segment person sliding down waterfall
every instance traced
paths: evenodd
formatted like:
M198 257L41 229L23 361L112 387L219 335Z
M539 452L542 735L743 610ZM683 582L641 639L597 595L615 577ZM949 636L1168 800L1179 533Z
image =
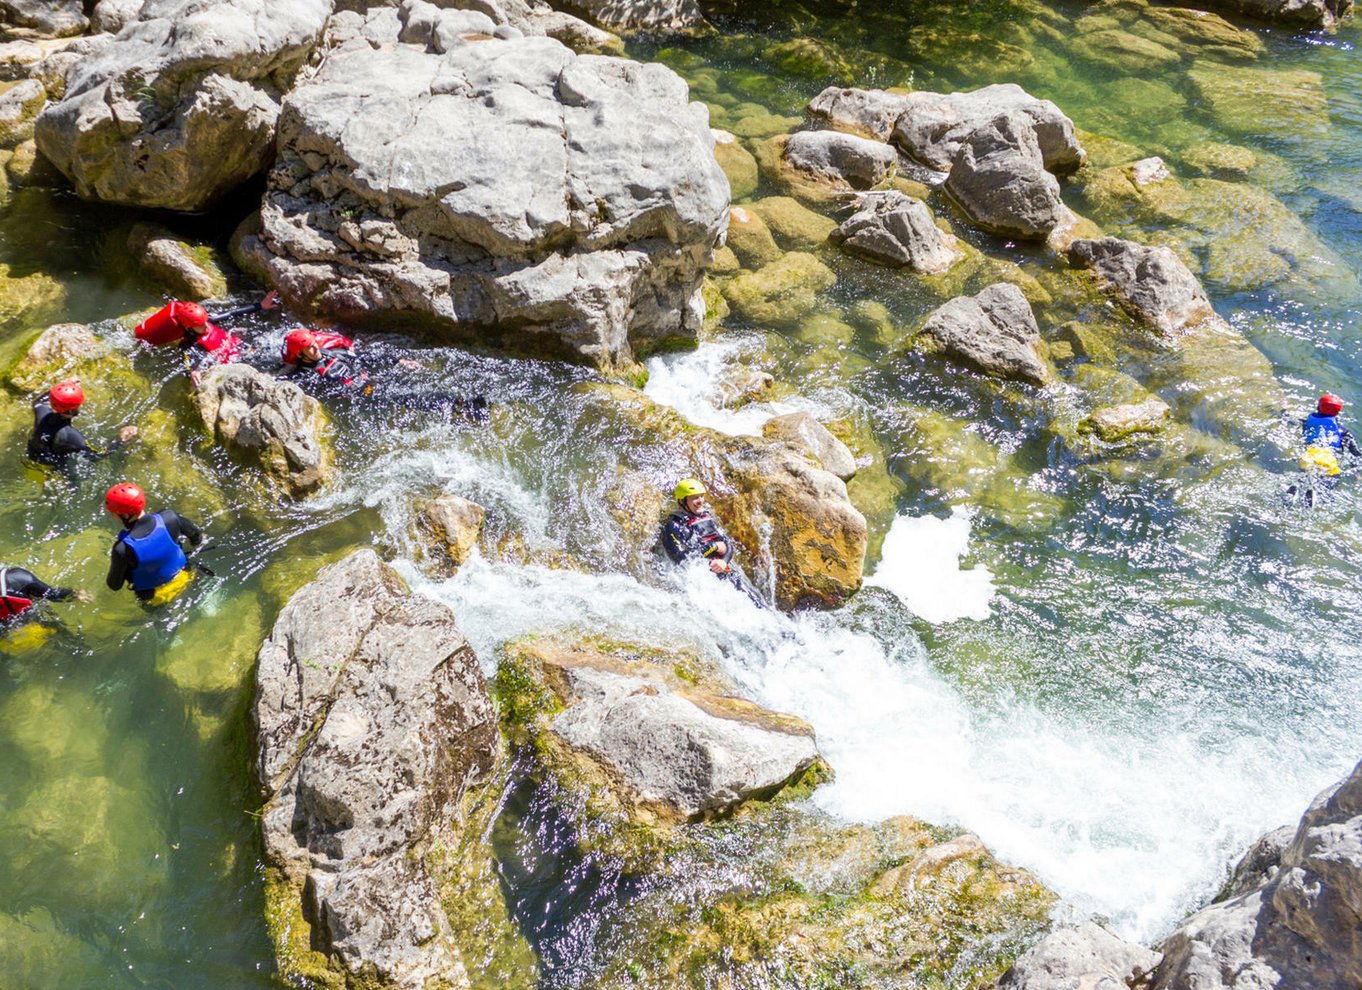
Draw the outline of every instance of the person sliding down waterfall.
M33 407L34 427L27 446L28 457L36 462L63 467L74 458L99 460L134 438L138 432L137 427L129 425L122 428L117 439L106 450L98 450L90 446L83 435L71 422L78 415L85 400L84 390L78 381L68 380L56 384Z
M212 316L199 303L172 301L135 328L137 339L156 347L175 345L180 347L186 372L197 389L203 371L214 365L234 363L241 359L245 350L245 343L241 338L223 329L219 324L245 314L276 309L280 306L277 291L270 291L259 302Z
M672 512L664 525L661 540L665 552L674 563L679 564L698 558L706 560L711 572L739 588L758 606L765 608L766 604L732 563L734 552L732 540L723 532L705 504L706 486L696 478L685 478L678 483L673 493L679 509Z
M348 400L371 398L397 408L440 412L476 423L486 423L489 418L489 404L484 396L462 397L414 386L403 387L403 371L421 371L425 365L406 357L377 359L371 349L362 361L353 340L332 332L299 328L289 332L285 337L280 357L281 364L280 377L296 381L317 397Z
M1300 489L1304 487L1304 502L1308 508L1314 505L1316 491L1329 492L1336 487L1342 471L1338 455L1345 454L1353 459L1362 458L1362 450L1351 433L1339 425L1338 416L1343 406L1343 400L1335 394L1325 393L1318 401L1316 412L1307 417L1301 424L1302 436L1305 449L1299 461L1301 469L1307 473L1308 481L1287 487L1287 497L1294 498Z
M190 583L193 571L181 543L186 541L192 548L201 545L205 537L199 527L174 511L167 509L149 514L145 511L146 497L139 485L123 482L110 487L105 499L105 508L122 522L124 528L117 536L111 551L111 562L106 581L108 588L117 591L129 582L140 602L149 605L165 605L179 595Z

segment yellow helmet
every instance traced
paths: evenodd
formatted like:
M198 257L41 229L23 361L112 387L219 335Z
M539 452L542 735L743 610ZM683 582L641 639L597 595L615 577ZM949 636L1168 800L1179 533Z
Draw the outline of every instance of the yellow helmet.
M707 493L707 489L701 481L695 478L685 478L678 483L674 492L674 499L680 501L695 495L702 495Z

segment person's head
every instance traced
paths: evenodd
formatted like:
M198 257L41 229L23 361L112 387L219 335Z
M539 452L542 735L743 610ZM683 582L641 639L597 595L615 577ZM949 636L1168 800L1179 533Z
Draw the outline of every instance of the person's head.
M299 328L287 333L284 342L284 364L297 364L301 363L314 364L321 360L321 348L315 334L305 328Z
M145 510L146 500L145 494L139 486L126 482L121 482L111 487L105 495L105 508L117 517L127 526L142 516Z
M1343 400L1338 396L1330 393L1326 393L1319 398L1318 402L1317 411L1319 415L1332 417L1339 415L1343 406Z
M697 513L703 510L705 502L704 497L708 490L701 481L695 478L685 478L678 483L674 491L674 498L682 508L689 512Z
M174 310L174 319L184 333L186 337L196 340L208 331L208 315L205 309L198 303L178 303Z
M57 384L48 393L49 404L54 412L70 418L78 414L81 406L85 400L84 392L79 382L75 380L67 380Z

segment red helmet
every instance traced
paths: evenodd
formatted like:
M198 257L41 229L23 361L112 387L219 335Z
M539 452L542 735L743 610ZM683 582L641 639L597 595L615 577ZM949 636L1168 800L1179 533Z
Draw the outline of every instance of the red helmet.
M108 490L105 500L105 506L108 511L119 516L128 516L139 515L144 511L146 503L145 492L138 486L131 483L124 482L116 484Z
M61 413L70 412L79 408L85 400L85 395L79 382L74 380L68 380L59 383L50 390L48 394L49 402L53 411Z
M1325 416L1337 416L1341 411L1343 407L1343 400L1338 396L1327 392L1318 399L1318 414Z
M176 323L182 328L188 328L202 325L208 323L208 315L205 309L200 304L191 302L179 302L173 308L174 318Z
M283 362L287 364L296 364L304 349L317 343L315 335L310 331L304 328L299 328L291 331L284 337Z

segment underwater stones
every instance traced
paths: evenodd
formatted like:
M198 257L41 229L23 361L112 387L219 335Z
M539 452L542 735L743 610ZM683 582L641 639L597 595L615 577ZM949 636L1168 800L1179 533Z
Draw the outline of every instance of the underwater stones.
M441 574L448 576L453 574L466 560L476 546L487 511L480 505L453 493L444 493L416 505L416 524L418 532L429 554L437 563Z
M715 141L714 155L729 182L732 200L741 200L755 192L759 182L759 172L756 160L752 155L737 139L735 135L723 130L711 130Z
M1124 30L1114 29L1087 32L1074 42L1073 50L1081 56L1119 73L1134 75L1152 69L1166 69L1181 63L1182 54L1166 46Z
M45 109L37 123L37 141L44 154L70 179L82 197L124 205L189 211L203 209L263 169L273 154L281 91L317 44L331 8L327 0L291 0L287 5L259 0L223 0L208 5L187 0L147 0L134 21L101 48L77 62L68 74L65 97Z
M627 658L586 647L533 640L508 647L508 660L518 674L555 696L541 726L520 726L536 734L540 746L554 747L557 761L597 764L583 769L583 778L608 781L609 795L593 795L637 820L678 823L716 817L756 797L768 799L821 762L811 727L797 718L767 711L691 674L685 681L674 672L666 654L651 656L645 647L626 651Z
M727 238L727 244L746 268L757 268L777 260L783 253L776 244L769 229L759 215L754 211L740 207L735 207L730 210Z
M778 242L788 250L797 251L813 250L825 244L837 225L834 221L810 209L791 197L778 196L760 199L750 204L750 209L761 217Z
M1219 320L1201 284L1171 249L1166 247L1148 247L1108 236L1099 240L1076 240L1068 249L1069 261L1081 267L1092 269L1101 288L1116 299L1130 314L1169 338L1175 338L1208 320Z
M930 208L922 201L897 191L872 192L864 197L857 211L830 235L830 239L851 253L879 263L911 268L921 274L941 274L965 256L952 234L938 227Z
M399 319L432 332L516 352L561 357L607 369L633 369L636 356L661 343L695 339L703 321L702 277L727 223L730 188L715 158L704 107L689 102L686 83L662 65L576 54L550 38L462 42L442 53L397 46L334 51L316 74L293 89L285 100L279 128L279 158L265 195L260 232L241 244L269 270L272 282L293 307L349 320Z
M884 143L833 130L803 131L790 135L785 146L785 160L791 167L822 180L859 189L869 188L888 178L897 164L898 156L893 148Z
M656 30L675 30L701 27L706 24L700 5L694 0L558 0L557 7L611 31Z
M807 106L808 113L834 129L883 142L889 141L899 116L908 109L907 94L874 90L864 90L851 88L829 87L817 95Z
M59 38L82 34L90 26L81 0L0 0L0 36L13 33L21 33L29 37L40 38Z
M1173 990L1191 986L1211 990L1257 985L1267 987L1344 987L1362 984L1362 907L1357 896L1362 887L1362 767L1360 763L1347 778L1320 793L1302 818L1291 843L1282 853L1278 870L1254 888L1227 901L1217 902L1186 919L1160 947L1164 956L1153 981L1153 990Z
M1180 155L1183 166L1193 174L1224 180L1245 179L1258 163L1257 156L1251 149L1242 146L1211 142L1203 142L1189 148Z
M7 378L12 387L25 392L36 391L47 388L66 377L79 365L100 359L108 355L108 350L86 325L73 323L52 325L40 333L24 353L8 371Z
M856 474L857 468L855 458L845 444L807 412L795 412L771 418L763 425L762 433L764 437L786 443L805 453L826 470L836 475L844 481L848 481Z
M260 465L288 496L296 498L309 494L324 485L331 472L330 453L324 439L326 419L320 403L291 382L282 381L240 363L213 367L202 375L195 400L204 424L218 443Z
M1038 354L1039 329L1030 306L1021 290L1011 283L997 283L986 288L975 296L962 296L949 301L929 315L921 330L922 334L932 339L948 354L994 376L1043 384L1047 377L1047 367Z
M1229 60L1253 60L1265 52L1266 46L1256 33L1237 27L1218 15L1207 11L1177 7L1160 7L1150 6L1142 13L1143 21L1174 37L1182 44L1193 48L1202 54Z
M1201 103L1219 126L1238 133L1281 139L1290 137L1306 139L1323 134L1330 126L1327 99L1320 74L1303 70L1271 70L1240 66L1228 66L1212 62L1198 62L1186 73Z
M1058 181L1046 168L1033 128L1022 113L1013 111L1001 114L976 129L963 142L944 187L949 196L975 224L992 233L1022 239L1044 239L1063 218L1063 209Z
M27 79L0 93L0 148L10 149L32 137L34 130L34 120L46 102L47 94L41 83L32 79Z
M1099 925L1089 922L1074 928L1065 928L1050 933L1017 959L997 983L997 990L1115 990L1143 985L1161 959L1160 953L1125 941Z
M441 852L481 845L477 836L464 836L465 798L491 775L499 760L495 714L476 658L446 605L411 594L394 571L365 548L326 568L287 602L259 654L253 712L257 744L255 771L267 798L261 819L266 861L266 896L281 974L323 984L418 989L436 984L466 986L473 959L465 960L444 905L435 866ZM501 898L494 887L459 891L464 898ZM488 923L506 928L505 911L492 911Z
M739 316L758 325L783 327L795 325L816 306L819 294L832 287L837 282L834 273L813 255L800 252L791 252L753 272L745 272L723 287L723 296Z
M1201 0L1208 6L1274 23L1297 27L1333 30L1337 22L1350 14L1354 5L1352 0Z
M212 249L206 246L195 248L159 225L144 222L134 224L127 233L126 248L147 280L173 297L183 299L212 299L225 297L227 289L226 277L212 256Z
M1079 429L1084 432L1091 432L1105 443L1118 443L1137 434L1150 434L1159 432L1167 421L1171 413L1170 407L1157 397L1151 397L1141 402L1104 407L1096 410L1079 424Z

